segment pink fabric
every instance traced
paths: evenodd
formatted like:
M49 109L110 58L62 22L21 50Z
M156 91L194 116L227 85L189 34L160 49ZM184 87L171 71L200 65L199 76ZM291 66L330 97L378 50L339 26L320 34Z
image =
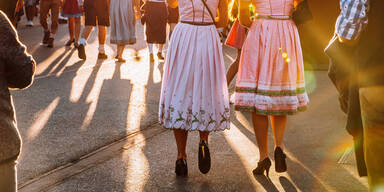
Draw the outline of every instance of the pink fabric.
M179 1L178 1L180 17L180 21L184 21L203 22L213 22L209 13L204 6L204 5L201 0L181 0ZM214 17L216 16L216 12L218 5L219 1L217 0L205 0L212 13Z
M246 37L246 28L239 24L238 18L233 24L231 29L226 40L225 44L232 47L237 49L241 49L243 45L244 41Z
M302 53L299 35L296 26L292 20L277 20L255 19L249 31L243 46L242 52L236 85L235 108L239 110L244 110L255 111L264 114L292 114L300 110L304 110L308 103L308 97L305 91L304 70ZM256 12L260 15L290 15L293 11L293 0L253 0Z
M221 43L216 29L214 25L206 26L199 26L182 23L176 25L172 34L168 49L164 70L159 110L159 121L165 128L174 129L209 131L216 131L230 128L228 89L226 82L225 69ZM182 21L211 22L209 15L206 11L202 14L204 9L201 0L179 0L179 8ZM217 9L218 4L218 0L208 0L207 3L211 8L212 12Z

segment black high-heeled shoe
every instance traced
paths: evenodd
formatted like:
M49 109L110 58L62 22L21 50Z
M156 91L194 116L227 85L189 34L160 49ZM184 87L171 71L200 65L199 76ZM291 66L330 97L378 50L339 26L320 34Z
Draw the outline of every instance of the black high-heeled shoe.
M253 174L258 175L263 175L264 173L264 169L266 172L266 176L269 177L269 171L271 166L271 162L269 158L268 157L263 160L259 162L258 161L258 166L253 170Z
M275 150L274 154L275 164L275 168L276 172L280 172L278 173L285 172L287 169L287 167L285 159L286 159L286 156L283 151L280 147L277 147Z
M175 167L175 172L177 176L187 177L186 176L188 175L188 171L187 162L185 159L181 158L179 159L177 159Z
M208 146L205 141L202 141L199 145L198 160L198 164L200 172L204 174L208 173L211 167L211 159L209 150Z

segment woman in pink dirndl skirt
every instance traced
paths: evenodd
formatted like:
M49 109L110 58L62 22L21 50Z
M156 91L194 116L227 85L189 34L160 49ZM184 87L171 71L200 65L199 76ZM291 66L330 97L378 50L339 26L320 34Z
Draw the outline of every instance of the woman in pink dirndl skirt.
M282 149L282 143L287 120L287 115L295 114L306 109L309 100L305 88L303 60L299 36L296 25L291 18L294 8L294 0L240 0L240 23L245 26L249 27L248 34L243 46L238 75L236 83L235 102L235 109L238 110L252 112L252 118L259 149L260 156L260 160L256 169L253 170L254 174L263 174L265 170L268 176L269 168L271 164L268 151L268 138L269 116L275 139L275 150L274 155L276 172L285 172L287 168L285 160L286 156ZM250 20L248 11L250 3L252 3L257 14L254 20Z
M159 120L163 127L168 129L172 129L175 136L178 152L175 171L178 176L187 176L188 173L187 164L186 146L188 131L199 131L200 139L198 154L198 163L200 171L204 174L210 170L211 163L210 154L208 147L208 136L211 131L221 131L230 128L228 91L225 74L225 69L221 42L216 27L225 27L228 21L227 10L227 0L178 0L180 20L173 31L169 45L163 76L159 112ZM215 27L214 18L217 10L219 10L219 19ZM174 1L170 0L167 5L176 7Z

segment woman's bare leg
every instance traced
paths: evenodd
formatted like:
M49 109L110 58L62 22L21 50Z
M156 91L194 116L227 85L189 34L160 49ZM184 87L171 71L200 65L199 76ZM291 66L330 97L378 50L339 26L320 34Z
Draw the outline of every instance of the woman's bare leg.
M75 42L78 42L79 40L81 28L81 17L76 17L78 18L74 18L74 29L75 27L74 34L74 38Z
M117 58L122 58L123 53L125 46L126 45L117 45Z
M188 134L188 132L184 130L175 129L174 131L175 141L176 139L177 148L178 152L177 159L184 158L182 159L187 159L186 150L186 146Z
M207 131L199 131L200 138L200 142L205 141L208 145L208 140L209 132Z
M268 157L269 156L268 149L268 131L269 125L268 120L268 116L262 115L260 115L254 112L253 114L252 112L252 118L254 129L254 130L258 145L260 158L259 161L261 161Z
M68 27L70 39L71 41L74 40L74 33L75 27L74 18L70 17L68 19Z
M273 130L275 146L281 148L284 136L284 134L286 126L287 121L287 117L286 115L283 115L279 116L270 116L272 130Z

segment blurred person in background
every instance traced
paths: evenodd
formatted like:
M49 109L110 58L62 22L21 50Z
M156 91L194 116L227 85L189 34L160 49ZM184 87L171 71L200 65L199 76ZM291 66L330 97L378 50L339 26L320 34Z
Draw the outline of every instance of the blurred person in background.
M21 139L17 127L14 109L9 89L22 89L28 87L32 82L35 69L35 63L32 57L26 53L26 48L19 40L16 32L6 15L0 11L0 90L0 192L13 192L17 190L16 164L21 151Z
M99 53L97 58L103 60L109 58L105 52L105 45L107 33L107 29L110 25L110 0L84 0L85 29L84 28L79 41L78 52L78 57L83 60L86 60L86 55L85 48L88 39L93 29L96 25L98 28Z
M44 34L42 42L44 46L45 45L50 48L54 48L54 41L59 25L59 18L60 7L63 1L59 0L40 0L40 22L44 30ZM48 22L48 18L49 14L51 17L51 24L49 28Z
M148 48L150 62L152 63L154 62L153 45L157 43L157 56L159 60L164 60L164 57L162 55L163 46L166 41L166 30L168 13L167 6L165 0L146 0L141 8L142 14L141 22L145 25L145 30L146 40Z
M83 0L63 0L63 7L62 12L63 16L68 18L68 25L69 35L70 39L66 42L65 46L71 46L73 43L76 48L77 48L81 29L81 18L83 11Z
M369 187L369 191L376 192L384 191L384 100L381 98L384 94L384 61L382 57L384 54L384 1L380 0L340 0L340 7L341 11L336 23L335 31L336 39L332 44L328 46L326 52L339 43L338 48L338 52L333 53L343 54L346 64L342 70L349 72L349 79L347 112L348 116L347 125L347 131L354 137L355 143L355 150L362 148L361 161L358 154L356 158L358 162L358 168L360 176L368 175ZM350 58L351 62L347 61ZM338 56L337 54L332 56Z
M169 40L171 39L172 33L174 29L179 21L179 11L178 7L172 8L172 7L168 5L167 7L168 11L168 16L167 21L169 25Z
M135 10L139 10L138 6L138 2L135 0L111 0L110 10L111 16L110 15L111 21L110 42L117 45L117 53L115 59L119 62L123 62L127 61L123 58L123 52L126 45L132 45L136 43L136 34L135 30L136 18Z
M37 10L37 1L39 0L25 0L25 9L27 20L27 24L25 24L29 27L32 27L33 25L33 20L36 14Z
M15 14L16 4L17 6L18 0L1 0L0 3L0 10L4 12L8 18L12 21Z

